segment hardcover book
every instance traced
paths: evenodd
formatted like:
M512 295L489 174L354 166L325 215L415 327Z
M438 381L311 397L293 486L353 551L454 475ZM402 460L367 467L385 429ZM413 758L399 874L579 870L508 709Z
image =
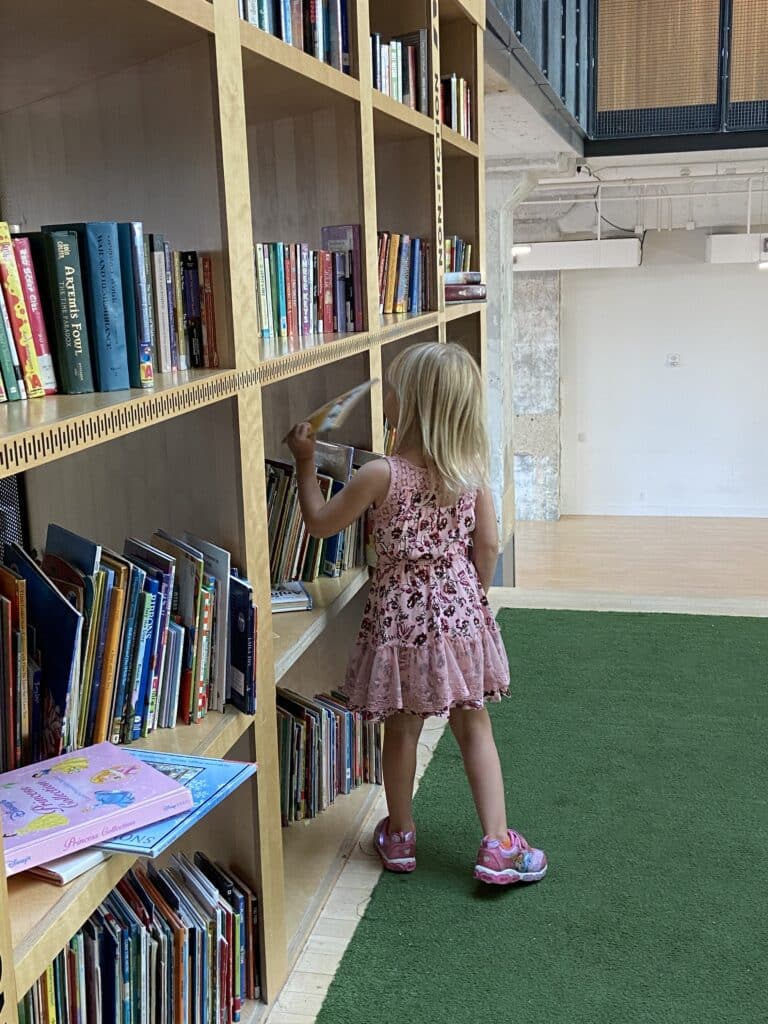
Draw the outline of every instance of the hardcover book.
M99 844L110 838L190 809L195 802L188 788L129 753L108 743L102 743L0 775L0 810L2 817L7 875L11 875L84 848Z
M136 749L131 755L173 783L185 787L192 804L181 813L161 821L152 822L133 831L99 844L99 848L111 852L121 852L150 857L157 857L204 816L257 771L256 764Z

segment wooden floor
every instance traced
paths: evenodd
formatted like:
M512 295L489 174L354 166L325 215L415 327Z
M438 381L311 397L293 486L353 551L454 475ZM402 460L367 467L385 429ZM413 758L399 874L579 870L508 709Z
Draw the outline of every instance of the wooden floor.
M522 590L543 589L554 591L592 591L604 593L693 597L768 597L768 519L617 517L564 517L558 522L518 522L516 529L516 586Z

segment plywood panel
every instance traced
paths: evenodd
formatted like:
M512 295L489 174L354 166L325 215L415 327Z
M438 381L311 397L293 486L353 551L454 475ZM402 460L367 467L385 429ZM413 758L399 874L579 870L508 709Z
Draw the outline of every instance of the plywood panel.
M717 103L720 0L625 0L600 0L598 11L598 111L631 110Z

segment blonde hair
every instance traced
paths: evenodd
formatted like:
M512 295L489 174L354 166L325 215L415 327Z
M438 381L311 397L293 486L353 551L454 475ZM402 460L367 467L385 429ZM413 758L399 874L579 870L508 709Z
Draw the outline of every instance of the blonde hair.
M435 343L416 344L401 352L392 362L387 379L397 396L399 407L397 430L398 443L418 443L427 464L440 478L444 492L451 496L486 486L489 452L481 376L476 363L466 350L457 344Z

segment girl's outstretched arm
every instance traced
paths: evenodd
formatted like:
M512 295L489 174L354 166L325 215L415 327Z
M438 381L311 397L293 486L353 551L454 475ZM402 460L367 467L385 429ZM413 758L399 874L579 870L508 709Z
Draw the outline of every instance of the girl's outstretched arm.
M285 440L295 457L299 500L303 519L310 534L317 538L326 538L340 532L357 519L372 505L382 501L389 489L390 477L389 465L385 459L376 460L365 464L331 500L326 502L318 483L315 462L315 438L308 424L302 423L295 426Z
M492 496L489 490L485 489L478 492L476 500L475 513L476 522L472 546L472 560L477 570L483 589L487 592L491 585L496 568L499 554L499 542L497 522Z

